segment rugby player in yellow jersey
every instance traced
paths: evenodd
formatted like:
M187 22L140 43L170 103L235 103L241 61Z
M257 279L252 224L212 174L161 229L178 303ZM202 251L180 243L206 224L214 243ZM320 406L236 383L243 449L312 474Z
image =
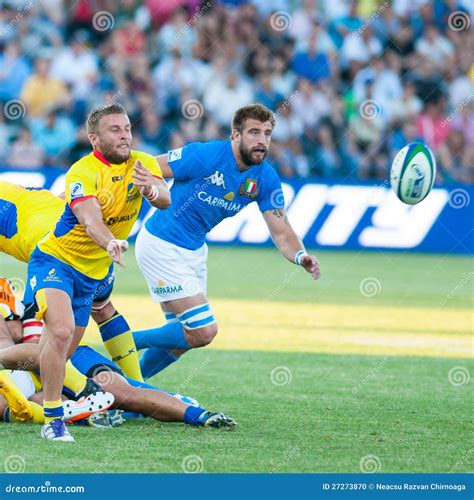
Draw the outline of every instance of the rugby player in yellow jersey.
M66 207L55 227L38 244L30 257L25 303L37 302L38 316L44 318L45 328L40 345L40 370L44 396L45 424L40 435L45 439L57 441L75 441L64 424L61 397L66 360L75 350L86 328L93 298L101 281L106 277L112 262L122 265L122 253L128 249L127 239L140 210L143 195L156 208L167 208L170 204L170 195L157 161L150 155L131 150L132 137L130 121L123 107L118 104L112 104L92 111L88 116L86 125L93 152L75 163L66 174Z
M65 208L65 201L45 189L36 189L26 188L4 181L0 181L0 251L26 263L27 264L36 245L60 217ZM124 317L116 311L110 299L113 286L114 277L111 272L99 286L96 295L93 300L91 316L97 324L105 345L112 358L120 367L126 375L135 379L142 380L136 347L128 324ZM25 360L37 358L30 347L15 347L3 352L0 340L0 370L3 364L14 369ZM73 388L79 397L83 395L87 381L68 363L66 371L65 385ZM27 316L23 324L23 342L38 342L42 329L42 324Z

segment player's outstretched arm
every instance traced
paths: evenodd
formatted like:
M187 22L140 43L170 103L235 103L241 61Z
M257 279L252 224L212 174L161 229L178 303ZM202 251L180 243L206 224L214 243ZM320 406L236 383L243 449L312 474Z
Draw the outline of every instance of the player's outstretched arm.
M124 240L117 240L104 223L102 219L102 212L99 204L97 198L94 197L82 200L71 207L74 214L83 227L90 238L99 246L107 251L114 262L123 266L122 257L122 253L128 249L128 242Z
M269 229L272 238L276 246L282 255L286 257L289 261L301 266L317 280L320 276L320 266L316 257L312 255L307 254L303 244L291 226L284 209L278 208L263 212L264 219Z
M132 176L134 180L134 185L138 188L140 192L150 203L153 206L160 209L165 209L169 207L171 203L171 196L167 185L165 181L154 176L143 164L140 160L137 160L134 165L134 172Z

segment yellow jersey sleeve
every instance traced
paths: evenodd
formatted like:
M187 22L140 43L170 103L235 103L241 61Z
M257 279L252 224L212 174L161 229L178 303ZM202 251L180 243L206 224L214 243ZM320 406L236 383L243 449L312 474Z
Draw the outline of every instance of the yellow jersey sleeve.
M66 175L65 182L65 186L66 200L69 205L73 206L75 202L97 196L97 169L93 163L80 161L72 166Z

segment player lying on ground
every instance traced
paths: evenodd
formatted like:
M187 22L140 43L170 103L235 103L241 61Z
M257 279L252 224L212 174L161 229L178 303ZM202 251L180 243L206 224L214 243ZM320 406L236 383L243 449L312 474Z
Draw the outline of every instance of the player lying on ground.
M24 303L36 303L38 310L37 319L44 319L45 329L40 348L40 369L44 395L45 424L42 429L41 436L47 440L74 441L62 421L63 411L60 398L67 360L75 350L85 331L91 310L92 300L100 284L109 271L112 262L122 265L122 253L128 249L127 239L136 220L145 196L156 208L166 208L170 202L170 196L157 161L149 155L131 150L132 137L130 121L123 107L116 103L93 110L88 116L86 125L88 136L93 149L92 153L82 158L68 170L65 180L66 207L57 223L38 244L30 257ZM49 425L55 419L60 421L53 426Z
M0 181L0 252L4 252L20 261L28 263L32 252L37 244L53 226L65 209L65 201L44 189L27 189L5 181ZM112 357L127 375L136 379L142 379L136 349L130 329L126 320L114 307L110 299L114 279L112 266L109 273L99 286L93 299L91 316L97 324L105 346ZM39 324L32 318L24 322L24 335L23 342L37 341ZM76 387L76 393L80 394L85 386L85 381L74 373L68 364L66 371L65 382L70 386ZM25 348L26 356L19 354L20 358L29 359L28 348Z
M164 422L183 422L189 425L230 429L235 427L236 422L221 412L209 412L204 408L183 402L188 398L168 393L141 381L125 377L119 367L89 346L79 346L71 357L71 361L79 371L103 388L108 399L94 400L94 411L86 415L88 408L78 407L74 401L63 404L66 420L78 420L98 411L98 406L102 403L104 410L110 407L132 412L137 412ZM5 415L6 407L8 418L11 412L17 421L33 420L38 423L44 423L44 416L38 409L37 402L42 400L41 388L38 377L34 373L13 371L13 376L0 371L0 393L5 397L0 399L0 415ZM8 329L10 323L0 319L0 330ZM64 392L71 392L69 388L65 387ZM3 336L9 335L4 330ZM83 409L83 415L78 413Z
M206 143L192 143L157 157L165 178L174 178L171 207L164 211L157 211L149 218L137 237L136 246L136 259L147 282L153 300L160 303L167 322L165 326L133 334L138 349L150 347L141 359L142 376L148 378L178 359L180 355L188 350L209 344L218 332L217 323L206 297L207 279L207 247L205 240L206 234L224 219L235 215L252 202L257 202L276 247L289 261L301 266L316 280L320 275L320 267L316 257L307 254L301 241L292 228L286 215L280 180L271 165L265 162L275 122L274 114L263 105L253 104L237 110L233 117L231 141L213 141Z

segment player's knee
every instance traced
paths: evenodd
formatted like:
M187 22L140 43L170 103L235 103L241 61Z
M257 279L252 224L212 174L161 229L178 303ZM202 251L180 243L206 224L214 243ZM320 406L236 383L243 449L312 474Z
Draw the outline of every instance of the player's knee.
M58 351L65 352L68 350L71 343L74 331L73 327L66 325L57 325L53 327L48 327L47 337L47 341L51 342Z
M193 348L199 347L203 347L210 344L213 340L217 334L218 330L217 322L207 326L196 330L190 333L188 339L189 346Z
M105 305L94 304L92 308L91 315L94 321L99 325L110 319L117 311L109 300Z

